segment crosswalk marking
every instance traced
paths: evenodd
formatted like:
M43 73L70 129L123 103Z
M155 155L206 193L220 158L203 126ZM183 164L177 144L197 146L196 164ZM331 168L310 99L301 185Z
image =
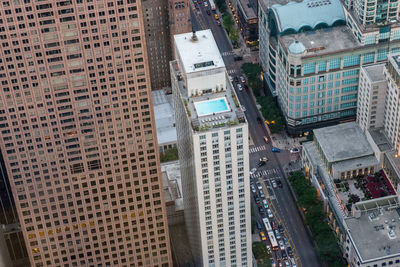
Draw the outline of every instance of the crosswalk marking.
M266 149L266 146L265 145L261 145L263 146L253 147L249 148L249 153L253 153L261 151Z
M234 51L226 51L222 53L222 56L228 56L236 54L234 52Z
M273 177L269 177L263 179L266 180L273 178L279 179L281 177L276 175L280 174L278 169L268 169L266 170L262 170L256 171L253 175L254 178L259 178L263 176L267 176L274 175Z
M231 69L227 71L229 74L235 74L236 72L236 70L235 69Z

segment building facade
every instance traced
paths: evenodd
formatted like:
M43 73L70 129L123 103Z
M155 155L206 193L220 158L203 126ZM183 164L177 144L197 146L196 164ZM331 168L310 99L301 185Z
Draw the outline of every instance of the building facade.
M190 243L196 266L252 266L250 215L250 200L248 138L248 126L243 112L240 107L227 73L223 60L210 30L193 33L175 35L175 43L177 60L171 62L171 76L174 99L179 156L180 160L185 219Z
M371 128L381 128L384 124L384 107L386 99L387 87L387 83L384 74L385 64L373 64L375 65L362 66L360 69L360 75L358 88L357 105L357 122L364 131Z
M0 95L1 133L0 148L2 152L23 234L32 266L172 266L154 120L141 1L128 0L124 1L28 1L2 1L0 11L0 29L1 55L0 80L2 84Z
M351 21L346 10L338 0L293 2L285 5L276 4L271 6L264 1L259 1L260 49L260 57L264 72L264 77L272 95L276 96L285 117L289 134L301 134L315 128L355 119L356 115L358 84L359 80L360 66L387 61L387 53L397 53L400 49L399 37L394 32L390 33L388 38L380 40L374 38L374 45L368 45L358 37L351 25Z
M146 42L148 54L152 90L158 90L170 86L170 78L169 63L172 59L173 47L172 49L173 41L172 36L181 33L191 32L192 30L190 15L190 6L188 0L147 0L142 2L142 8L144 16L144 26L146 34Z

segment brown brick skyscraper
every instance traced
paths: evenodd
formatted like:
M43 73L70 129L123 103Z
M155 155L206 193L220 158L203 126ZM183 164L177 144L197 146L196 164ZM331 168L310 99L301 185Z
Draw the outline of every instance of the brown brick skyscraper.
M141 2L137 0L1 0L0 5L0 143L27 248L33 266L172 266L158 155L158 148L152 106Z

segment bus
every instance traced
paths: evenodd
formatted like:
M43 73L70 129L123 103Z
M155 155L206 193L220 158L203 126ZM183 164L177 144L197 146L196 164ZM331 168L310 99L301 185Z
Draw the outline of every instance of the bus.
M272 250L278 250L279 246L275 237L274 233L271 230L270 232L269 230L268 235L271 245Z
M267 232L271 232L269 231L273 232L271 225L268 219L269 218L263 218L263 222Z
M216 11L216 6L213 0L209 0L211 10L214 11Z

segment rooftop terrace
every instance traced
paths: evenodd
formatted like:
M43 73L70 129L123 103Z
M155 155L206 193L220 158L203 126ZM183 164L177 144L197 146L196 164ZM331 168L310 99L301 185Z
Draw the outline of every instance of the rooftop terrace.
M316 129L314 131L314 135L322 150L326 158L330 162L335 162L340 161L373 155L373 151L370 145L361 129L358 124L354 122L350 122L333 126Z
M171 73L177 77L181 95L185 105L188 116L190 118L192 127L194 131L206 131L211 129L230 126L245 122L245 116L242 110L239 102L233 89L233 86L229 79L227 72L226 74L226 89L208 93L201 94L194 96L188 96L184 81L180 79L181 75L176 61L171 61ZM223 99L225 106L219 107L215 107L221 105L219 100ZM203 102L206 105L202 105Z
M280 41L284 48L288 51L288 47L296 40L300 42L305 46L306 50L305 54L301 57L312 57L327 54L334 53L338 51L345 50L351 50L357 47L361 46L357 41L347 26L337 26L335 27L327 28L295 34L291 34L278 37Z

